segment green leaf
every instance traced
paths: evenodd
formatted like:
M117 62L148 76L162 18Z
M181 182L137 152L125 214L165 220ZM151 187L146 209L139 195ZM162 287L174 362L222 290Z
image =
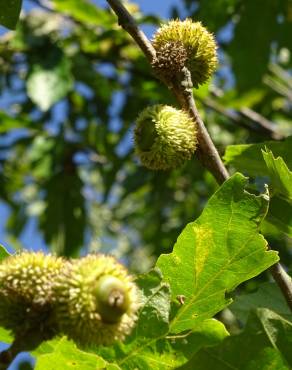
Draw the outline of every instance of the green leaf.
M170 306L170 296L169 285L161 281L162 277L160 272L157 270L153 270L148 273L143 275L140 275L136 282L142 291L142 297L141 299L143 308L141 310L139 316L139 320L135 329L135 333L134 334L136 338L140 337L157 338L163 334L167 334L168 330Z
M35 64L27 79L27 93L33 102L39 106L41 110L46 111L54 104L64 97L73 87L73 81L71 73L71 64L69 59L65 57L59 57L50 63L42 64Z
M269 141L257 144L253 144L233 145L228 146L225 153L224 158L226 164L234 166L237 170L250 175L255 176L268 176L269 174L267 167L262 155L262 151L266 148L271 150L275 156L281 156L286 163L289 168L292 168L292 137L288 137L285 141Z
M236 297L234 301L229 307L236 317L244 323L246 322L249 314L252 309L261 308L267 308L272 310L286 319L292 321L292 314L284 298L282 293L279 288L275 283L266 282L261 284L258 290L254 293L248 294L244 294Z
M0 134L9 132L10 130L27 127L32 128L33 128L32 124L30 121L22 119L23 118L14 118L3 112L0 112L0 123L1 121L0 130Z
M83 186L83 182L75 171L74 166L68 164L68 167L66 171L58 173L50 178L46 184L45 188L46 192L45 198L46 206L45 210L41 218L41 229L43 230L46 241L57 254L68 256L77 256L79 249L83 244L86 223L85 216L85 202L82 194Z
M86 24L90 24L100 26L101 24L105 25L106 24L111 24L115 21L111 14L103 10L99 9L93 4L86 0L53 0L54 5L56 10L64 13L74 18L78 21Z
M118 365L114 364L108 364L105 369L108 370L120 370L121 369Z
M284 370L292 367L292 354L291 350L292 340L292 324L273 312L267 309L258 309L250 314L246 328L241 334L228 337L216 347L201 349L183 369L210 370L225 370L236 369L240 370L263 369ZM267 358L264 354L268 355L272 364L283 364L283 367L267 367ZM253 369L252 365L256 365Z
M269 176L270 176L274 192L283 196L288 200L292 202L292 173L287 166L283 159L280 157L274 158L272 151L267 149L266 151L262 151L264 159L268 169Z
M7 343L11 343L13 341L13 337L8 330L4 329L5 328L0 327L0 342Z
M180 335L170 335L164 338L162 337L153 338L152 340L148 339L137 338L135 342L128 346L126 345L117 347L116 352L121 358L114 359L122 369L135 369L133 368L165 370L166 369L173 369L184 364L198 351L203 347L216 345L221 342L228 334L223 324L218 321L213 319L209 319L199 323L193 331ZM151 323L146 324L151 325Z
M178 310L170 325L171 332L177 333L194 327L197 322L211 317L229 304L231 300L226 298L226 293L232 291L237 285L257 275L275 263L278 259L277 253L273 251L267 251L267 244L263 236L259 234L259 225L267 213L268 201L266 195L257 196L250 194L244 190L247 180L240 174L235 174L221 186L219 190L212 196L200 217L194 222L188 224L180 235L171 254L160 256L157 263L163 274L165 280L170 283L173 299L183 295L186 301Z
M97 349L97 353L108 360L114 360L123 369L132 369L136 368L143 369L172 369L181 365L191 358L194 353L204 346L209 346L214 345L222 341L228 334L223 324L216 320L212 319L199 323L193 330L178 336L168 335L168 328L170 304L170 294L168 284L162 281L161 273L156 269L139 277L137 283L141 290L142 294L142 305L137 325L129 339L124 343L118 343L112 348Z
M261 2L252 0L245 0L242 9L239 20L235 26L234 36L230 48L230 52L233 63L233 69L235 73L238 88L242 91L258 86L261 83L263 74L266 72L270 56L270 52L271 44L274 39L277 29L277 15L279 11L278 0L266 0L264 7ZM258 32L252 32L256 30Z
M49 179L51 177L52 169L54 163L54 159L56 160L57 144L56 139L47 135L38 135L33 141L28 154L28 157L32 167L31 171L34 177L39 180Z
M284 199L277 196L276 196L271 199L270 203L269 210L267 217L267 221L268 221L277 227L283 232L292 237L292 207L290 202L288 202Z
M274 187L275 195L271 200L267 217L268 221L276 226L282 231L292 237L292 208L290 202L291 192L291 173L288 168L292 168L292 137L288 137L285 141L281 142L271 141L258 144L240 145L232 145L227 147L224 158L226 163L232 165L237 169L256 177L261 176L269 176ZM276 159L275 156L281 156Z
M207 0L200 0L198 14L196 14L197 17L210 31L215 32L227 22L232 14L237 3L237 0L216 0L216 2L211 2Z
M46 341L42 342L38 347L31 352L33 356L37 357L41 355L46 354L53 353L56 347L57 347L61 340L66 341L66 337L61 337L63 338L57 337L56 338Z
M266 348L259 352L255 359L250 362L245 369L246 370L272 370L270 369L277 370L289 370L289 369L286 365L283 358L277 349L271 348Z
M16 26L18 21L21 9L22 4L22 0L0 0L0 24L10 29L15 29Z
M63 337L57 341L51 353L41 354L36 356L36 370L61 370L80 369L93 370L105 368L107 362L100 357L94 354L85 352L78 349L76 345L72 342Z
M5 247L0 244L0 261L1 261L5 258L9 256L10 254L5 248Z
M187 335L169 335L167 339L175 341L172 346L176 354L180 352L184 354L185 359L189 359L197 352L202 348L207 347L211 347L223 341L229 334L224 326L221 322L214 319L208 319L200 323Z

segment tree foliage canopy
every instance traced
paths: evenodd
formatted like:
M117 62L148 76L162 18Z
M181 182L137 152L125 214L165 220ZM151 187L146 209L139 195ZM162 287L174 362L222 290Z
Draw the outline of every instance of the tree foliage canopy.
M215 35L218 45L219 67L213 78L193 92L198 109L217 148L232 176L221 186L195 157L176 170L151 171L141 165L134 152L133 130L137 116L142 109L155 104L166 104L179 108L174 96L156 77L147 60L133 40L120 26L113 11L88 0L68 0L34 1L35 6L28 11L21 0L0 0L0 24L14 30L3 32L0 39L0 202L9 208L9 218L2 221L8 238L1 243L16 250L24 248L23 234L30 221L34 221L48 251L67 257L77 257L91 252L110 253L122 260L137 277L137 283L142 293L142 304L136 328L125 342L87 350L62 337L45 342L32 352L36 359L36 369L175 369L268 369L289 369L292 365L291 349L292 339L291 313L278 287L271 281L267 269L279 260L288 272L292 262L292 139L292 55L292 5L290 0L215 0L184 0L180 7L172 6L170 18L191 18L199 21ZM123 1L141 28L155 30L163 20L155 13L144 15L138 3ZM10 333L0 329L0 341L11 342ZM1 260L7 254L3 247L0 251ZM18 21L21 5L26 9ZM29 245L35 251L39 246Z

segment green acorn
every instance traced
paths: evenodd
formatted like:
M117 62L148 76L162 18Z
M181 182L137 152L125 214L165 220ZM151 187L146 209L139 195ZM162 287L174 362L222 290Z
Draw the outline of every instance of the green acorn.
M172 73L168 71L176 67L179 73L183 64L190 70L193 84L195 87L206 82L215 70L217 66L216 44L213 35L207 31L205 27L202 26L200 22L194 22L190 19L186 19L185 21L175 20L170 21L159 29L154 36L153 45L157 53L157 59L153 62L153 66L164 74ZM165 56L168 56L173 59L166 63ZM176 54L176 60L171 56ZM172 51L174 44L176 50Z
M55 288L55 295L56 319L62 332L76 342L83 346L100 345L107 345L116 340L122 340L129 334L135 323L136 317L136 313L139 307L139 301L137 288L127 270L112 257L103 255L90 255L78 260L72 260L66 267L59 276Z
M24 252L5 258L0 265L0 325L10 330L15 334L22 334L29 330L43 331L45 337L50 337L55 331L54 325L51 325L52 311L52 299L54 279L61 271L63 264L63 260L40 252Z
M135 151L144 166L150 169L157 170L165 170L178 167L191 158L196 148L197 140L197 136L195 123L186 112L174 108L170 106L162 105L154 105L143 110L137 118L136 126L134 131Z

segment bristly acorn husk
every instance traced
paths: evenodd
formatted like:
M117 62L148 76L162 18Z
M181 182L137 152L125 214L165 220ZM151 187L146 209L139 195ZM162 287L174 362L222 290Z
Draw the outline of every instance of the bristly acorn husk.
M137 288L127 270L112 257L103 255L89 255L81 259L73 260L67 264L57 279L57 283L55 286L55 293L56 321L58 322L60 331L82 346L108 345L117 340L122 340L131 332L136 320L136 314L139 307L139 300Z
M182 165L185 161L190 159L196 149L197 139L196 125L186 112L174 108L166 105L154 105L143 110L137 118L136 126L134 131L135 151L144 166L153 170L168 170Z
M217 65L216 43L212 34L207 31L200 22L194 22L190 19L186 19L185 21L173 20L161 26L155 34L152 42L157 54L157 58L153 63L153 67L165 75L169 73L173 74L173 68L177 68L177 72L181 71L181 65L183 64L188 68L191 73L193 85L195 87L206 82L215 70ZM174 45L180 45L180 53L176 52L177 58L178 60L166 63L164 55L169 55L170 58L173 53L171 49ZM171 72L166 72L168 68ZM181 50L183 45L184 52Z
M50 255L46 255L41 252L24 252L7 257L0 263L0 325L12 331L16 335L23 335L25 332L34 330L37 332L43 332L45 338L49 338L56 333L56 326L52 321L52 302L53 286L55 278L61 271L63 264L63 260Z
M178 41L171 41L166 43L156 50L156 57L151 64L155 71L167 78L171 78L175 76L178 72L182 71L182 70L186 63L187 59L187 52L182 42Z

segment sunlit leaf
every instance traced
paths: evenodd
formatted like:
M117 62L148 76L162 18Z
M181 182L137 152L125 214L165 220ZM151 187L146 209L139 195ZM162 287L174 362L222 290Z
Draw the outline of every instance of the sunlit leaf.
M11 343L13 339L13 337L9 332L9 331L1 327L0 328L0 342L9 343Z
M97 25L108 23L113 23L114 19L109 13L99 8L87 0L53 0L54 6L57 11L62 12L71 16L77 20L86 24L90 24Z
M170 325L172 332L179 332L194 327L195 323L211 317L230 303L230 299L226 299L226 293L232 290L242 282L259 274L278 260L277 253L272 251L267 251L267 244L262 235L259 234L259 226L267 211L268 201L266 195L257 196L250 194L244 190L247 180L240 174L235 174L221 186L219 190L212 196L200 217L194 222L187 225L179 237L171 254L159 256L157 265L162 271L165 280L170 284L173 298L183 296L185 300L184 304L180 307Z
M79 350L73 342L69 341L64 337L55 342L53 347L49 353L39 354L37 352L36 361L36 370L56 370L60 369L64 370L77 369L95 370L105 368L107 362L97 355Z
M67 58L62 58L51 65L50 66L38 64L34 65L27 81L27 92L32 101L40 107L44 111L48 110L51 106L61 99L72 89L73 83L70 68L70 62Z

